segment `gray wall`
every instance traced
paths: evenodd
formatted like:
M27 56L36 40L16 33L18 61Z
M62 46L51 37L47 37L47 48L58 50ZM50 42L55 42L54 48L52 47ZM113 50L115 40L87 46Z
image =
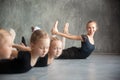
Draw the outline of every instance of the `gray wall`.
M27 40L28 44L30 43L28 42L31 34L31 26L35 26L37 25L41 26L42 29L46 31L50 34L50 30L53 26L56 20L60 21L59 22L59 29L61 32L66 21L70 23L70 29L69 29L71 34L79 35L87 33L86 32L86 30L85 25L87 21L92 20L96 20L98 23L99 29L96 33L95 36L96 52L103 52L116 53L120 53L120 46L119 48L120 42L120 9L117 7L120 5L120 1L118 0L0 0L0 26L2 27L9 28L14 28L17 34L15 41L17 43L19 43L21 41L21 37L24 36ZM68 40L67 38L66 47L66 48L72 46L80 46L80 42L78 41Z

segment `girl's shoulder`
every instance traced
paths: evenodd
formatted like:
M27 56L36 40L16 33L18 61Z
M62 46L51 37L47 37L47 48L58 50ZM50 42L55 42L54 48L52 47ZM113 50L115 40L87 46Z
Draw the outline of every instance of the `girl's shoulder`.
M84 42L85 41L88 39L88 38L86 34L82 34L81 36Z

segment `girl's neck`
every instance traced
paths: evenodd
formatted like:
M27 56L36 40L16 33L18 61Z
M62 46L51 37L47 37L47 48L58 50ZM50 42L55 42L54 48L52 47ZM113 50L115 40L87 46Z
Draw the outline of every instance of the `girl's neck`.
M93 46L94 44L94 37L93 39L94 35L95 34L87 34L89 41Z
M54 58L49 52L48 54L48 64L51 64L53 62Z
M48 55L49 60L50 59L54 59L53 54L52 56L49 52Z
M36 59L40 57L31 51L31 58Z
M94 33L92 34L87 33L88 36L92 38L94 37Z
M34 66L36 63L39 57L40 56L36 55L31 51L31 66Z

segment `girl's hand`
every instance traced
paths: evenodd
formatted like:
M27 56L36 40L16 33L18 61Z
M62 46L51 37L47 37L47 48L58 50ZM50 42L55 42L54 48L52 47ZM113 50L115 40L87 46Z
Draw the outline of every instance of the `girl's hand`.
M65 34L69 34L69 29L68 31L69 26L69 23L66 23L64 27L64 30L63 30Z
M58 32L57 25L58 27L58 22L57 20L54 26L51 31L52 34L57 34Z

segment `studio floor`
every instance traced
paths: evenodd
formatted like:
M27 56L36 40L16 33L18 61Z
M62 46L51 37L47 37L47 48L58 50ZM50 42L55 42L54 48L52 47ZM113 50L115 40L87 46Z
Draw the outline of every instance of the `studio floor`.
M55 60L54 63L47 67L38 68L34 68L28 72L27 73L17 74L4 74L0 75L0 80L120 80L120 55L91 55L88 59L82 60L78 59L72 60Z

